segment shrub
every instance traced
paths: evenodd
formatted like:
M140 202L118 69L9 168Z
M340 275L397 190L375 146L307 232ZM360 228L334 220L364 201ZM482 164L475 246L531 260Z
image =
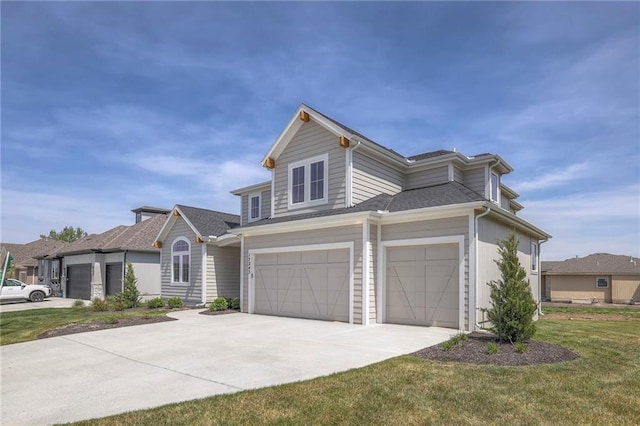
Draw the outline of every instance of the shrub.
M121 294L122 300L126 308L132 308L136 307L140 305L141 298L140 293L137 287L137 279L135 275L133 266L131 262L127 262L126 267L126 271L124 279L124 288Z
M457 344L452 341L453 340L449 340L442 343L441 342L441 346L444 351L448 351L452 349Z
M168 307L173 309L176 308L180 308L184 306L184 304L181 298L177 297L172 297L167 300L167 305Z
M151 309L164 307L164 302L162 298L161 297L157 297L152 299L147 302L147 307Z
M108 310L108 304L106 301L99 298L94 298L91 305L93 310L96 311L104 311Z
M107 305L113 310L118 311L122 311L126 309L126 305L123 299L122 294L123 293L117 293L119 294L108 296L105 298Z
M103 319L103 321L104 324L117 324L119 321L120 320L116 317L114 316L110 316Z
M520 264L517 251L518 243L515 233L511 231L505 240L498 240L499 252L501 259L495 261L501 273L502 279L498 281L493 281L489 283L491 290L490 298L492 307L488 311L488 319L493 325L492 330L500 341L522 342L531 338L535 332L535 325L532 319L537 307L526 277L526 271Z
M73 308L80 308L85 306L85 302L82 300L75 300L72 305Z
M228 299L227 300L229 309L239 310L240 308L240 299L238 298L230 298Z
M528 346L526 343L522 342L518 342L515 344L515 348L518 353L523 353L527 351L528 347Z
M215 311L222 311L227 309L227 300L223 297L217 297L210 305L210 310Z
M494 355L492 354L497 354L499 351L499 347L496 343L492 342L489 342L487 345L487 350L489 354Z

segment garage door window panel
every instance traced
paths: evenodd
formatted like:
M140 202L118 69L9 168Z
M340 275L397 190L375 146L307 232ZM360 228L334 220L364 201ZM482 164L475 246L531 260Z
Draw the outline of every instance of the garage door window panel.
M190 243L185 237L179 237L172 245L172 284L177 285L188 285L190 277Z

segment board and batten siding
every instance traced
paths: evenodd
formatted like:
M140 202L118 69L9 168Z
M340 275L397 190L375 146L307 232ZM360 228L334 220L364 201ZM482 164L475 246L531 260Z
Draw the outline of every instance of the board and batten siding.
M271 190L270 189L266 190L262 190L260 193L261 211L261 218L267 218L271 216ZM257 192L251 192L249 193L245 193L241 195L241 224L245 224L249 222L249 196L254 194Z
M382 241L387 241L420 238L429 238L464 235L464 257L463 261L464 269L464 321L465 323L463 328L467 328L469 324L469 224L469 219L467 215L458 217L394 224L382 225L381 236Z
M485 192L485 188L487 184L485 177L485 167L481 167L473 169L467 170L464 172L463 183L466 187L473 190L486 197Z
M274 179L275 192L274 197L274 217L290 214L295 214L339 208L343 208L345 204L345 184L346 180L345 149L340 146L338 137L313 121L303 124L284 150L276 160ZM324 154L328 154L328 181L326 186L328 202L326 204L288 210L288 164L293 163Z
M161 268L161 296L166 299L172 297L179 297L183 299L185 303L194 304L202 302L202 244L194 242L195 234L182 217L178 217L176 221L164 240L163 244L161 257L162 261ZM171 285L171 266L172 262L171 247L176 238L183 237L189 241L190 245L190 282L188 286Z
M511 228L487 217L483 217L478 220L478 261L477 269L478 273L478 288L477 303L479 308L490 308L490 291L489 282L501 279L501 274L495 261L501 259L498 251L499 247L497 241L506 239ZM518 252L518 258L522 267L525 269L530 285L534 299L538 301L540 290L540 273L531 271L531 241L537 242L537 240L533 240L528 236L516 231L516 237L519 241ZM477 320L481 321L482 317L481 313L477 312Z
M380 194L385 194L394 195L402 191L404 178L401 172L379 161L373 159L357 151L353 151L352 180L352 200L353 204L357 204L367 200Z
M138 280L137 285L143 299L146 300L160 296L160 251L156 252L130 252L126 253L126 260L132 263L135 275ZM126 273L126 264L123 264L123 273Z
M240 247L220 247L212 245L207 245L206 286L206 302L210 304L216 297L235 298L240 298Z
M268 235L246 236L244 240L244 255L245 263L242 268L243 280L243 293L242 308L243 312L248 312L248 291L249 277L248 273L249 249L262 249L284 247L290 247L332 243L353 242L354 246L353 254L354 274L354 291L353 295L354 307L353 320L355 324L362 324L362 240L363 230L362 225L345 226L287 233L280 233Z
M448 180L448 166L442 166L436 168L415 172L406 174L405 190L417 189L437 185L446 183Z

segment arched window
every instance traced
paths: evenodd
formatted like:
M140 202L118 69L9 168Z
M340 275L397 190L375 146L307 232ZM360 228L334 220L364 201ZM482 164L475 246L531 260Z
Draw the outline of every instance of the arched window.
M190 271L190 243L185 237L179 237L173 242L171 251L172 255L172 283L187 284L189 283Z

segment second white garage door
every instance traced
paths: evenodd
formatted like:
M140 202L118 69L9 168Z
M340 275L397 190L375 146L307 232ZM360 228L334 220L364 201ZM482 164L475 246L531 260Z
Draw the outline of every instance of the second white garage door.
M254 313L284 316L349 322L349 300L350 266L348 249L332 249L326 250L261 254L256 254L254 262L255 290Z
M436 245L387 247L386 300L386 322L393 323L459 328L459 273L458 248L457 244L434 244Z

